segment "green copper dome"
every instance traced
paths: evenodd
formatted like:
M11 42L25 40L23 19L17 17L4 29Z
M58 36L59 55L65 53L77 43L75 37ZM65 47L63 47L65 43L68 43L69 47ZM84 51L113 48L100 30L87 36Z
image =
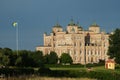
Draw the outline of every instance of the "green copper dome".
M61 28L62 28L62 27L58 22L57 24L52 27Z
M91 25L89 26L91 27L99 27L99 24L98 26L95 22Z
M82 29L80 30L84 29L82 27L79 23L78 21L77 23L78 29Z
M69 26L75 26L76 25L73 20L72 18L70 22L68 25Z

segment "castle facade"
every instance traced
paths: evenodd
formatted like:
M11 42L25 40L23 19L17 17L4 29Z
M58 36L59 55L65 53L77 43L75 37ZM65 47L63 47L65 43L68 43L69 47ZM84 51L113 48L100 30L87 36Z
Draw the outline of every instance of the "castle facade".
M95 23L94 23L91 25L90 25L88 30L84 30L79 24L75 24L73 20L71 20L71 22L67 25L66 30L63 30L62 26L61 26L58 24L56 24L52 29L52 31L48 36L45 32L44 35L44 44L45 45L36 47L37 52L38 51L42 51L44 55L47 54L48 54L52 51L55 51L57 53L58 57L60 57L62 53L66 53L70 55L72 57L73 61L73 63L79 63L83 64L92 63L98 63L100 59L103 60L109 59L108 58L107 53L109 45L109 34L106 33L101 31L100 28L100 26Z

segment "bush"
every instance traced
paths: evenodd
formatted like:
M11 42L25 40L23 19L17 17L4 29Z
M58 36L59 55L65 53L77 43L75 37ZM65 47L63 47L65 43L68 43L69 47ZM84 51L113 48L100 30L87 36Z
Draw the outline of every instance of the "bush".
M0 74L4 74L6 76L12 76L25 75L29 75L34 73L34 69L30 68L1 68L0 70Z
M80 78L91 78L99 80L120 80L120 76L119 78L120 74L113 72L107 72L93 71L89 71L83 70L79 71L65 70L54 70L52 71L48 69L41 69L39 70L42 71L40 70L44 71L39 73L41 73L45 75L43 76L57 77L67 77Z
M119 69L120 71L120 65L118 64L116 64L115 69Z
M52 71L48 68L42 67L40 69L39 67L38 74L44 76L49 76L51 72Z

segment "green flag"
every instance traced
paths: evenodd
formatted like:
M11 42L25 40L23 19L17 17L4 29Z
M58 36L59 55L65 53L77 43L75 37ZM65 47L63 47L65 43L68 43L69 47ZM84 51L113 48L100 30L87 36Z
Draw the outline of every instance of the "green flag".
M12 26L13 25L15 27L19 24L17 22L13 22Z

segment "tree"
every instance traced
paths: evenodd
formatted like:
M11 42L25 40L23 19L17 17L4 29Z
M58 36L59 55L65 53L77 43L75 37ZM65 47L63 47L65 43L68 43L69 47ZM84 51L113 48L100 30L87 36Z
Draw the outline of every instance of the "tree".
M110 35L109 39L109 43L110 45L108 50L108 54L110 57L111 58L115 58L116 63L120 64L120 29L116 29L113 34Z
M4 54L2 61L3 65L6 66L9 64L9 60L8 56L5 56Z
M21 66L22 64L22 58L20 57L19 56L16 60L15 65L17 66Z
M63 53L60 57L60 63L67 64L67 63L72 64L73 61L71 57L68 53Z
M32 55L32 57L34 61L34 66L37 66L42 67L44 63L44 60L42 51L35 51Z
M7 56L12 55L12 50L9 48L5 48L3 49L4 55L9 55Z
M13 52L10 56L9 54L10 63L9 61L9 66L15 66L15 63L17 59L17 54Z
M49 64L49 55L47 53L44 57L44 64Z
M3 48L5 49L0 48L0 64L5 66L9 66L8 65L10 61L9 56L12 52L12 50L8 48Z
M29 67L33 66L34 62L33 64L33 59L29 56L30 52L30 51L25 50L21 50L20 52L19 50L19 55L17 55L17 59L15 63L17 65L15 66L25 67Z
M49 64L57 64L58 60L58 57L56 53L57 52L51 51L48 57L48 60Z

